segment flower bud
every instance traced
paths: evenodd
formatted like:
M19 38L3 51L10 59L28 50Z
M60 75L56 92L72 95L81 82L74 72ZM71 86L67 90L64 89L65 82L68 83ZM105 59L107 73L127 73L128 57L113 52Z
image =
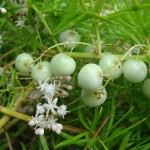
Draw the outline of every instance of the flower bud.
M58 129L57 125L53 124L52 126L52 130L55 131Z
M70 85L67 85L66 89L67 87L67 90L72 90L74 88Z
M57 134L60 134L61 132L60 128L59 130L58 128L56 131Z
M34 126L35 124L36 123L32 120L27 124L30 126Z
M6 14L7 12L7 10L5 8L1 7L0 6L0 10L2 14Z
M39 135L43 135L44 133L44 129L43 128L39 128Z
M44 129L43 128L39 128L35 130L35 134L38 135L43 135L44 133Z
M57 126L61 131L63 128L62 124L59 124L58 122Z

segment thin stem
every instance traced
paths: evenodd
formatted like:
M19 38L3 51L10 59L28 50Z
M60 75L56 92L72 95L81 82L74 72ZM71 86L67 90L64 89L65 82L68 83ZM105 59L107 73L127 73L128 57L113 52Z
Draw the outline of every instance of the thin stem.
M6 115L4 115L0 120L0 129L4 127L2 126L6 126L4 125L12 118L10 116Z
M96 23L95 28L96 28L96 32L97 42L98 54L101 54L101 44L100 35L98 23Z
M0 112L4 113L6 115L14 117L28 122L32 117L25 115L21 113L17 112L13 110L11 110L5 107L1 106L0 107Z
M141 5L135 5L130 7L117 12L118 16L120 14L120 16L124 15L120 13L122 12L123 13L124 12L128 13L129 12L136 11L144 9L150 9L150 4L145 4ZM109 19L111 19L110 17Z
M85 1L84 0L80 0L81 5L84 11L87 11L87 9L85 5Z
M63 53L68 55L74 58L85 59L100 59L103 55L102 53L99 55L94 54L96 53L89 53L73 52L63 52ZM70 42L63 42L65 43L60 43L56 45L54 45L50 47L41 54L40 57L37 58L34 62L35 62L41 59L47 52L52 55L58 54L57 53L57 52L53 50L54 51L49 51L56 47L62 45L69 44ZM138 46L145 46L143 45L137 45L133 46L125 55L114 55L116 56L120 59L122 60L126 60L130 58L131 59L135 59L138 57L135 55L128 56L128 55L132 49ZM139 55L138 58L143 61L146 62L150 63L149 62L149 60L147 58L149 54L145 55ZM88 45L94 48L95 48L95 46L87 43L81 42L72 42L70 43L74 43L84 45Z
M106 118L98 129L96 133L94 134L92 138L96 138L101 131L102 129L108 121L110 118L110 113ZM122 97L115 106L115 109L119 108L118 107L121 103L123 99ZM87 150L87 146L83 149L86 150Z
M35 5L32 5L32 7L36 12L40 18L42 22L45 26L50 35L51 36L52 34L52 32L45 19L42 15L40 11L39 11ZM55 45L56 43L56 46L58 42L57 41L55 37L51 37L52 39ZM57 47L60 53L61 51L62 53L62 50L59 46Z
M98 55L97 55L93 53L86 53L76 52L72 52L70 56L77 59L100 59L103 55L104 54ZM150 63L148 59L146 58L149 57L150 57L148 54L146 55L139 55L138 58L139 59L145 62ZM128 56L128 54L124 59L124 60L131 59L135 59L138 57L135 55ZM54 55L58 53L54 51L53 51L49 51L48 53L52 55ZM125 55L114 55L116 56L120 59ZM68 55L71 53L69 52L65 52L63 53Z
M22 89L26 89L27 87L24 87L22 86L22 87L13 87L13 90L22 90ZM11 90L9 88L3 89L0 90L1 94L2 92L7 92ZM12 89L11 89L12 90Z
M94 17L101 20L102 21L104 21L109 22L109 21L117 18L127 14L128 13L134 11L136 11L144 9L150 9L150 4L144 4L142 5L138 5L127 8L122 10L118 11L106 16L107 17L103 17L98 14L91 12L87 12L87 14L90 18L90 16L93 17Z
M88 45L94 48L96 48L96 47L90 44L82 42L63 42L65 43L60 43L52 46L50 47L41 54L40 57L39 57L33 62L36 62L42 58L49 50L53 49L58 46L64 45L65 46L67 44L72 43L84 45ZM53 51L53 52L52 51L50 52L49 53L54 53L55 54L57 53ZM68 55L70 56L72 52L70 53L69 51Z
M16 63L15 62L14 60L13 62L12 62L1 68L0 69L1 72L3 70L6 69Z
M140 10L135 12L134 13L136 17L138 22L142 25L143 25L142 12ZM138 8L139 4L138 0L132 0L132 3L136 6L137 6Z
M131 57L130 52L136 47L143 46L145 45L136 45L132 47L131 47L121 59L121 61L125 59L125 57L129 54Z
M6 138L8 143L9 149L9 150L13 150L13 149L10 138L6 130L5 132Z
M11 117L10 117L11 116L11 113L13 114L12 112L8 112L8 115L7 115L7 112L6 109L9 109L2 106L0 106L0 112L4 111L5 112L6 111L6 115L5 115L0 119L0 130L10 120ZM33 88L29 88L24 92L24 96L21 95L16 101L14 104L12 108L12 111L14 110L17 110L18 109L18 107L22 101L24 101L25 98L32 92ZM9 117L8 115L10 115Z
M13 110L11 110L5 107L1 106L0 107L0 112L4 113L6 116L7 117L10 119L10 116L13 117L17 118L24 121L29 122L30 119L31 121L32 117L18 112ZM70 131L74 133L80 133L84 131L85 130L83 130L79 128L74 127L66 125L63 125L63 126L65 130Z
M5 125L5 129L7 130L19 122L19 119L15 118L13 120L9 121L10 122L6 124L8 125ZM0 135L4 133L3 132L6 130L2 129L0 131Z
M27 45L31 43L29 41L29 43L16 47L13 49L12 49L6 53L1 56L0 59L0 60L6 57L12 53L16 51L21 49Z
M108 149L104 143L104 142L99 139L101 138L98 138L99 141L102 145L105 150L109 150Z

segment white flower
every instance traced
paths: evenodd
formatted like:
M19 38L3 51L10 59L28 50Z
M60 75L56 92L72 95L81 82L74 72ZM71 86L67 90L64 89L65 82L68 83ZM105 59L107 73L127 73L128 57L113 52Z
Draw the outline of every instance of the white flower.
M43 114L45 111L44 105L43 107L40 102L38 105L37 103L36 109L37 107L36 112L36 114Z
M56 132L58 134L60 134L62 129L63 129L63 128L62 124L56 123L52 125L52 130Z
M51 129L53 124L55 124L55 123L58 119L59 118L54 118L54 115L52 115L48 118L47 123L47 128Z
M45 103L44 106L47 110L47 111L51 111L51 113L56 115L57 114L55 109L59 109L58 108L57 104L56 106L58 98L55 98L53 101L51 100L48 101L48 103Z
M44 115L39 115L36 119L35 123L36 121L36 124L43 124L44 119Z
M47 128L52 129L52 131L54 131L58 134L60 134L62 129L63 129L63 128L62 124L58 123L55 122L59 119L55 118L54 119L54 115L51 115L51 117L49 117L48 121Z
M36 121L32 120L30 121L29 121L28 125L31 126L35 126L35 122Z
M67 106L63 104L63 105L60 106L57 111L57 114L63 117L64 119L64 115L66 115L68 111L66 111L67 107Z
M58 128L56 131L57 134L60 134L61 132L60 128L59 130Z
M38 81L39 87L38 85L37 89L41 89L42 92L45 88L46 86L46 84L50 78L49 78L43 83L42 81Z
M62 96L63 97L67 97L69 95L67 91L63 90L61 90L62 94L61 92Z
M18 21L15 21L16 25L17 26L21 28L25 26L24 24L25 24L26 19L23 19L23 18L19 16L18 19Z
M40 93L42 93L43 97L46 101L45 103L41 104L42 103L37 104L36 108L36 112L35 117L33 117L31 121L28 124L31 126L35 126L36 130L35 129L35 134L39 135L43 135L44 133L44 128L46 128L50 129L58 134L60 134L63 128L62 124L55 122L59 119L55 117L55 115L57 116L58 115L64 118L64 117L68 111L66 111L67 107L67 106L63 104L59 107L57 105L58 97L54 98L54 96L59 96L63 97L68 96L68 93L62 88L70 89L68 90L72 89L72 86L64 83L70 81L71 77L67 75L66 79L63 77L53 77L51 78L51 82L49 83L50 78L47 79L44 83L40 81L38 81L39 86L36 88L39 89Z
M44 129L43 128L39 128L35 130L35 134L38 135L43 135L44 133Z
M50 83L50 85L48 82L49 78L43 83L40 81L38 81L39 85L37 88L38 90L39 88L44 95L44 99L49 100L47 99L52 99L54 97L55 93L55 81L54 83Z
M32 121L31 119L29 123L27 123L31 126L35 126L33 125L39 126L37 125L42 126L44 125L44 115L40 115L36 117L32 117Z
M7 12L7 10L5 8L1 7L0 6L0 10L2 14L6 14Z

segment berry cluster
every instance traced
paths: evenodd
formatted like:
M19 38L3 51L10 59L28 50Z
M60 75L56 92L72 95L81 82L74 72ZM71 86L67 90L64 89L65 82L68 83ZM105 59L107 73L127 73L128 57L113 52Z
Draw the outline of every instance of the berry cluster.
M15 62L15 66L17 70L23 73L31 73L31 77L36 81L40 81L44 83L47 79L52 77L53 76L67 76L71 75L74 71L76 67L76 64L73 58L70 57L65 54L61 53L58 54L53 57L50 62L46 61L42 61L37 63L38 64L34 64L34 61L30 54L25 53L21 53L23 54L18 55Z
M35 127L35 134L40 135L44 134L44 128L52 129L54 131L59 134L63 128L61 124L55 122L58 120L57 116L64 118L67 112L67 106L63 104L61 106L57 106L58 97L64 97L68 96L67 90L71 90L72 86L69 83L71 79L71 74L75 71L76 67L76 63L74 59L63 53L59 53L52 57L50 62L46 61L41 61L36 64L32 57L26 53L19 54L16 59L15 65L17 70L23 73L31 73L32 78L39 83L38 88L42 94L46 102L42 104L41 103L37 104L36 108L36 114L28 124ZM118 79L122 74L129 82L136 83L142 82L147 76L147 67L145 63L140 60L128 59L123 64L123 56L121 60L117 56L110 53L105 53L101 58L97 64L91 63L84 65L81 69L78 74L77 81L78 79L78 85L82 88L81 93L81 100L86 106L93 107L99 106L105 102L107 98L107 92L105 88L109 81ZM80 35L76 31L70 30L66 30L60 34L59 39L60 42L63 42L65 48L72 50L80 43ZM142 87L143 95L150 99L149 89L150 87L150 79L146 79ZM94 48L89 46L88 49L93 49L89 53L94 52ZM104 78L108 81L103 85Z
M72 87L70 83L71 79L71 75L74 71L76 67L76 64L74 60L70 57L62 53L56 55L52 58L50 62L46 61L42 61L35 64L33 59L30 54L24 53L21 54L16 57L15 65L17 70L23 73L31 73L31 77L36 81L37 81L39 85L37 88L40 92L42 94L42 98L46 101L43 103L38 103L36 107L36 113L34 118L33 116L29 123L30 126L35 126L35 134L39 135L43 135L44 133L44 129L50 129L54 131L58 134L60 134L63 128L62 124L55 122L58 120L58 116L64 118L67 112L67 110L66 112L67 106L63 104L59 106L57 105L58 97L64 98L64 97L68 96L68 90L72 90Z
M84 104L90 107L94 107L100 105L105 102L105 101L107 97L107 93L105 87L107 85L102 85L103 81L103 77L104 77L109 80L114 80L118 78L123 74L124 76L129 82L136 83L142 82L146 77L147 75L147 68L146 64L142 61L140 60L130 59L126 60L122 65L123 59L120 59L116 56L110 53L105 53L99 61L98 65L94 64L88 64L82 67L78 75L78 84L82 89L81 94L81 98ZM59 39L60 42L64 42L67 49L72 49L78 44L82 44L78 42L80 42L80 38L79 33L73 30L68 29L60 34ZM93 47L89 45L85 47L84 52L93 53L95 52L95 46L93 46ZM148 88L148 86L147 79L144 83L143 88L143 90L146 84ZM122 57L124 58L133 48L132 48ZM146 96L149 94L145 94L144 89L143 94L143 95L149 98L150 98L150 96Z
M78 83L81 88L82 88L81 95L82 100L84 104L90 107L93 107L98 106L105 102L105 101L107 98L107 93L105 88L106 87L102 85L103 79L103 77L105 77L112 80L119 78L122 74L123 72L124 77L129 81L133 83L138 83L142 81L146 78L147 74L147 67L145 63L139 60L136 60L130 59L124 62L122 66L122 64L120 60L114 55L112 54L107 54L109 55L104 55L99 61L99 65L93 64L88 64L82 67L78 75ZM149 80L144 82L143 88L143 92L146 97L150 98L148 91L146 93L146 89L150 88L149 81Z

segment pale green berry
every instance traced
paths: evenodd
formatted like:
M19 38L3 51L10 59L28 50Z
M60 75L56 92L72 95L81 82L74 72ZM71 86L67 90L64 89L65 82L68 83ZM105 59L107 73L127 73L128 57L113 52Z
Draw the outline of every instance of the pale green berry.
M106 89L102 86L100 86L95 92L86 90L84 89L82 89L81 94L81 99L83 103L87 106L91 107L95 107L100 105L104 103L106 101L107 97L107 93Z
M32 59L34 58L30 57L32 56L26 53L23 53L19 54L16 58L15 62L15 66L17 70L23 73L29 73L31 70L32 69L34 60Z
M37 81L45 82L46 80L52 76L51 68L50 67L50 63L46 61L44 61L37 63L32 69L31 74L32 78Z
M99 68L101 67L95 64L88 64L84 66L83 66L80 71L78 75L78 85L82 88L88 90L94 91L102 84L103 80L103 73L101 68Z
M58 53L60 54L55 54L57 55L53 56L50 62L51 69L54 74L57 75L62 76L66 76L70 75L75 71L76 65L75 60L67 55L62 53Z
M77 46L77 43L71 43L74 42L80 42L80 37L79 33L73 30L69 29L63 32L59 35L59 42L61 43L68 42L70 43L65 44L65 48L70 49L71 49Z
M110 77L110 75L112 79L116 79L120 77L122 73L122 64L118 58L118 57L115 56L111 54L107 54L109 55L104 55L99 61L99 65L103 71L104 74L106 74L106 77Z
M84 52L89 53L94 53L94 49L95 51L94 47L93 47L89 45L85 47Z
M137 83L142 81L146 78L147 74L147 68L146 64L142 61L140 60L136 60L130 59L126 61L125 62L123 65L123 73L126 79L131 82L133 83Z

